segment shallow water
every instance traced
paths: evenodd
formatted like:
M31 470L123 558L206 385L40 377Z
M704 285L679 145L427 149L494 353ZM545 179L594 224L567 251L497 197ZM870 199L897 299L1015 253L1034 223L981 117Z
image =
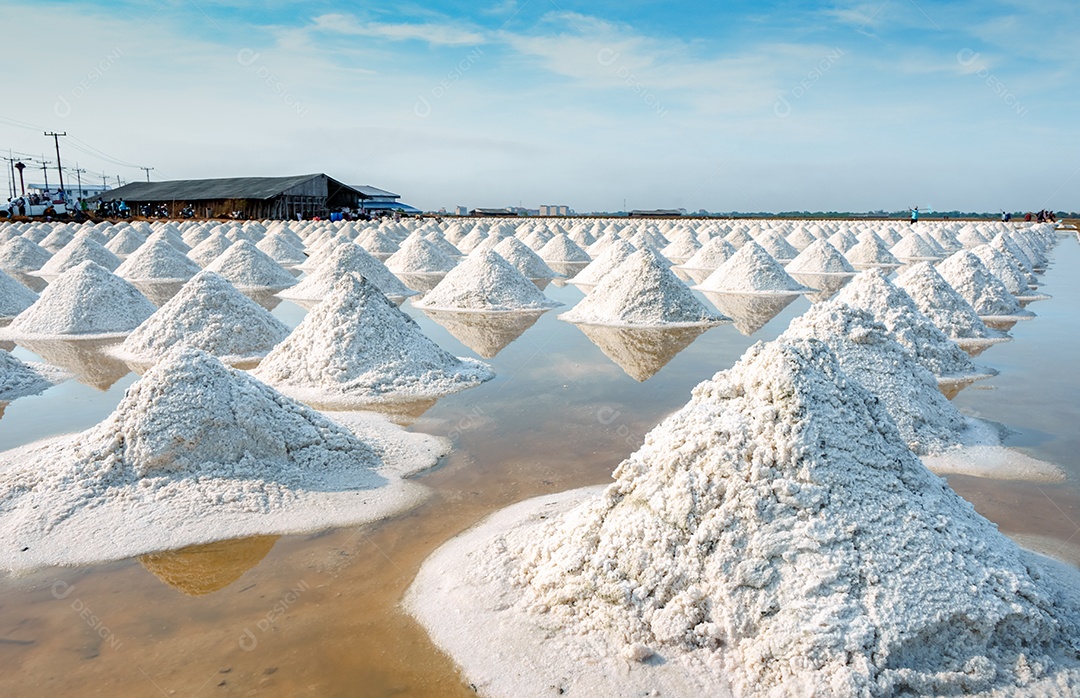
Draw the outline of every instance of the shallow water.
M174 695L465 696L474 694L416 624L399 612L397 604L422 561L435 547L498 508L531 496L609 481L610 472L665 415L685 404L692 386L734 363L753 341L774 339L811 302L800 296L749 338L731 324L706 331L644 382L639 382L671 348L645 351L643 364L625 359L641 348L639 337L615 347L619 335L610 333L600 343L630 370L615 363L579 329L555 318L583 295L577 287L551 284L545 292L568 306L545 314L492 359L498 378L477 388L442 399L414 420L411 429L451 437L456 449L438 467L417 478L432 489L432 497L417 510L382 524L272 540L264 537L78 569L49 569L0 583L0 695ZM1080 437L1074 427L1080 375L1073 367L1077 309L1080 305L1080 244L1070 237L1057 246L1043 289L1055 297L1029 306L1040 317L1013 328L1014 341L988 349L976 362L1000 370L1000 375L962 391L954 401L964 412L997 422L1011 430L1007 443L1065 468L1070 480L1054 486L996 482L968 477L949 478L952 485L1006 532L1036 537L1043 546L1068 556L1080 539ZM103 391L71 380L39 396L12 401L0 419L0 449L13 447L42 437L87 428L109 414L135 376L128 373ZM443 326L404 304L432 339L458 355L476 356ZM304 316L303 308L283 301L273 313L292 326ZM24 348L17 348L20 358L37 358Z

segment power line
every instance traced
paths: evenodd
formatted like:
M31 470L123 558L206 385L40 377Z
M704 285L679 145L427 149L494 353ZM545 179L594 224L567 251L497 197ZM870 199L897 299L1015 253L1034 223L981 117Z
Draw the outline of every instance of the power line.
M61 194L61 199L65 199L64 194L63 169L61 163L59 144L58 138L62 136L67 136L66 132L61 133L45 131L44 136L53 136L57 159L57 164L59 179L59 190Z

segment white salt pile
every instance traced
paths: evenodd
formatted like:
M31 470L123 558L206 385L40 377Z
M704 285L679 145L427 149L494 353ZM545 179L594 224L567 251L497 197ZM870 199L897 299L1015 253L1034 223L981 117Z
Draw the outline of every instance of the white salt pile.
M538 254L546 263L587 263L591 261L590 255L564 233L560 233L549 240L538 250Z
M704 281L694 288L705 292L754 294L798 294L811 290L799 283L788 274L783 267L755 242L749 240L734 255L720 266Z
M549 267L543 259L516 238L508 237L499 242L492 249L519 271L527 278L536 280L556 278L560 275Z
M837 301L868 312L888 329L894 339L911 352L919 363L932 373L941 382L969 381L994 375L991 370L980 370L961 347L948 337L922 313L909 295L886 278L887 272L878 269L861 272L834 297Z
M621 239L615 239L587 266L576 275L568 281L568 283L585 286L598 284L609 272L616 268L632 254L637 250L629 241Z
M889 250L895 257L903 261L908 262L940 259L942 255L938 249L926 238L916 232L910 232Z
M19 282L0 270L0 319L13 318L28 308L38 299L38 295Z
M992 274L977 256L966 250L961 250L943 261L937 267L937 271L965 300L969 302L981 318L999 320L1019 320L1033 318L1035 314L1022 308L1014 296L1010 294L1002 282Z
M179 251L162 236L155 235L149 239L116 268L115 274L130 281L177 282L186 281L200 271L200 266Z
M866 311L854 308L836 300L815 304L803 315L793 320L781 336L783 340L816 339L826 343L832 349L845 373L861 383L881 401L897 426L905 442L917 454L936 453L958 445L972 437L965 419L940 391L933 375L916 360L915 356L892 337L887 328Z
M162 358L177 345L191 346L211 354L228 364L244 364L263 357L289 334L289 328L257 303L242 294L220 275L208 270L200 272L181 288L177 294L134 330L113 354L127 361L151 364Z
M220 232L214 232L193 247L187 254L188 257L204 268L210 264L229 248L233 243L227 236Z
M263 360L252 374L288 395L312 404L340 406L434 398L476 386L494 377L494 373L487 364L467 358L457 358L444 351L424 334L417 324L360 275L349 274L338 282L330 294L310 311L298 327Z
M282 290L297 284L295 278L265 253L248 240L240 240L232 245L205 268L220 275L240 290L259 289Z
M50 252L25 237L13 237L0 245L0 269L7 271L30 272L39 270L52 256Z
M896 285L905 290L916 305L937 327L963 347L972 349L1009 340L1005 333L987 327L975 310L936 270L929 262L921 262L909 268L895 280Z
M788 273L811 274L832 274L851 275L855 273L854 268L847 261L842 253L826 240L816 240L799 253L785 268Z
M634 327L667 327L708 325L716 325L731 319L709 309L696 298L687 286L647 248L633 253L594 287L574 308L560 315L558 319L574 323Z
M998 249L990 245L981 245L971 250L972 254L976 255L993 275L1002 281L1008 291L1020 300L1041 300L1050 298L1044 294L1037 294L1033 292L1028 282L1028 274L1009 257Z
M358 273L377 287L385 295L395 301L417 294L413 290L407 287L380 261L359 246L350 242L338 244L319 265L315 271L294 287L278 293L279 297L294 300L317 301L327 296L333 289L337 281L350 273Z
M37 394L67 379L70 375L60 369L41 363L26 363L4 350L0 348L0 402L6 402L22 397Z
M649 433L643 446L615 470L613 485L536 499L513 506L445 545L426 561L405 598L406 607L459 665L480 694L488 696L594 695L737 696L1074 695L1080 680L1077 639L1080 634L1080 574L1019 548L910 454L878 400L845 374L825 345L797 340L752 347L735 366L694 388L692 401Z
M48 260L35 274L46 278L56 276L69 270L88 260L93 262L109 271L115 270L121 263L120 259L87 234L81 233Z
M413 306L421 309L457 311L508 312L551 309L563 304L548 298L530 280L492 249L481 252L473 252L448 273L422 300L413 302Z
M445 273L451 270L458 263L433 242L415 234L404 240L397 252L393 253L385 262L388 269L396 274L422 274Z
M133 253L146 242L147 238L141 233L130 227L124 227L110 240L105 244L105 248L122 259Z
M131 284L91 261L85 261L61 275L46 288L35 303L16 317L9 326L0 330L0 335L11 338L101 338L127 335L152 314L156 307Z
M882 239L872 232L867 232L860 236L859 241L844 253L845 258L855 269L864 269L873 267L894 268L901 266L901 262L890 252L888 247Z
M276 262L284 267L288 267L300 265L307 261L307 255L291 241L292 237L279 230L266 236L255 244L257 248L264 252Z
M767 251L773 258L782 263L789 262L799 257L800 251L792 245L777 231L771 230L761 233L756 240L761 247Z
M716 269L733 256L736 250L728 241L721 237L715 237L707 242L692 256L679 267L685 270L696 270L711 271Z
M6 452L0 458L0 525L6 533L0 545L0 568L17 570L49 565L84 564L245 535L300 532L362 523L387 517L419 502L424 490L401 477L433 465L448 445L429 436L408 434L381 421L356 426L353 432L196 349L180 347L130 387L112 415L90 430Z

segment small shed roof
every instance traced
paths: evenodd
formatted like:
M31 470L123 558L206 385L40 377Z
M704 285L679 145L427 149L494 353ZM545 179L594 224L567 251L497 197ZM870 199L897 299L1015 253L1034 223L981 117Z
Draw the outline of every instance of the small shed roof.
M380 197L383 198L400 198L400 195L369 185L353 185L352 188L360 192L363 197L368 198Z

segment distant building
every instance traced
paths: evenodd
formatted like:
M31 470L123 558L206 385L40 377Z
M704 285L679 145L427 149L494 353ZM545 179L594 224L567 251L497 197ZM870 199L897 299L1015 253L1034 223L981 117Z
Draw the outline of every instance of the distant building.
M80 194L80 188L77 182L69 182L65 180L65 190L68 199L73 201L79 197L86 198L97 196L110 190L109 186L104 186L100 184L92 184L88 182L84 182L81 188ZM44 184L31 183L26 186L27 195L31 195L36 194L41 195L47 190ZM51 195L56 196L60 184L51 182L48 190Z
M519 214L511 208L477 208L470 211L469 215L474 216L497 217L516 216Z
M654 210L634 210L629 213L629 217L663 218L680 217L686 214L685 209L666 210L662 209Z
M420 210L399 201L400 195L369 185L356 185L352 187L360 193L358 205L360 209L368 211L384 211L393 210L412 214L421 212Z
M130 183L94 197L108 201L123 200L136 211L141 204L164 205L169 209L169 216L179 217L181 210L191 205L198 217L228 217L235 214L245 218L266 219L293 219L297 217L327 216L332 211L355 208L363 193L354 188L324 174L310 174L287 177L251 177Z
M543 216L566 216L570 215L569 207L564 205L541 205L539 208L538 215Z
M458 216L465 216L469 215L469 209L464 206L456 206L454 212L454 214Z

